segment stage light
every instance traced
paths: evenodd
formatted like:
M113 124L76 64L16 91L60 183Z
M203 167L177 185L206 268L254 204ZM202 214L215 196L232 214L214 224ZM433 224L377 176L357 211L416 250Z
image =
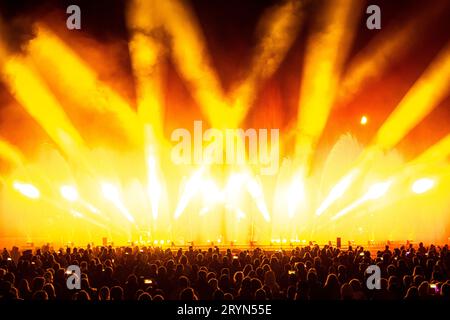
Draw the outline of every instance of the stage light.
M159 204L162 192L161 184L158 177L157 170L156 160L155 156L151 155L147 158L148 181L148 194L151 204L152 212L152 216L155 221L158 216Z
M60 190L61 196L65 199L70 202L74 202L78 200L79 199L79 195L77 190L75 187L67 185L65 185L60 188Z
M289 188L287 192L288 217L292 218L294 216L296 211L301 203L305 201L306 197L305 196L305 188L302 175L300 174L296 174L298 175L295 175Z
M353 171L339 181L332 189L329 194L316 211L316 215L320 215L326 211L331 204L341 197L342 197L345 192L350 186L358 172L357 170L353 170Z
M36 24L36 36L27 44L27 50L35 66L48 84L64 93L68 102L75 104L80 108L87 109L90 113L94 110L102 114L108 113L114 117L122 132L126 134L130 141L140 147L143 141L142 126L138 116L125 99L100 80L97 74L90 65L78 56L76 52L48 28L41 24ZM30 95L29 88L36 90L31 81L29 84L19 83L26 91L26 95L30 98L30 108L37 104L36 113L41 115L43 119L61 117L59 113L44 112L43 107L54 109L54 102L48 99L36 103L35 95ZM72 130L66 132L73 138L79 139ZM50 108L43 102L51 102Z
M84 205L93 213L98 215L99 213L100 215L100 210L96 208L96 207L91 204L83 202Z
M174 219L177 220L181 215L189 203L191 199L200 189L202 185L202 177L206 167L202 167L194 172L191 176L186 183L183 193L177 206L174 215Z
M104 183L101 185L101 189L104 197L108 200L112 201L116 201L119 197L119 190L113 185L108 183Z
M332 217L331 220L335 220L352 211L361 205L368 201L375 200L379 199L386 194L390 187L393 181L389 180L388 181L376 183L372 185L364 196L355 201Z
M430 178L422 178L417 180L413 183L411 188L413 192L417 194L421 194L426 192L433 188L435 184L435 180L434 180Z
M240 209L238 208L236 211L236 216L238 223L241 219L245 219L246 218L246 214Z
M417 157L410 163L414 164L425 163L438 162L443 160L450 155L450 134L447 135L430 147Z
M163 101L163 83L164 59L168 51L165 47L163 41L152 36L157 30L161 26L160 15L157 11L157 4L152 1L144 1L134 0L129 3L127 15L127 24L130 36L129 45L128 43L135 84L138 115L144 124L151 124L154 133L159 139L163 139L163 118L164 114Z
M395 146L409 132L433 110L447 95L448 91L448 83L450 83L450 41L446 46L440 51L420 77L411 87L395 109L389 116L378 131L375 138L375 145L382 148L383 150L387 150Z
M389 150L399 143L403 137L438 105L448 92L447 84L450 80L450 43L446 43L448 44L440 51L420 77L413 85L378 131L375 137L373 145L365 150L361 156L359 162L367 165L371 163L373 155L378 150ZM329 197L330 199L320 207L319 213L324 211L332 203L338 198ZM446 140L444 138L443 142L445 147ZM350 186L350 182L346 189Z
M248 179L248 175L243 173L233 173L229 176L225 189L227 193L234 193L240 190L242 186L246 181Z
M202 216L206 215L209 211L209 208L207 207L205 207L201 209L199 215Z
M260 211L264 218L266 222L270 222L270 215L267 208L264 197L263 191L261 186L260 183L255 180L256 179L249 178L247 181L247 189L255 201L258 209Z
M343 105L353 97L360 89L364 88L366 83L370 80L373 81L378 79L386 72L389 67L394 65L403 58L408 51L416 44L422 35L416 32L447 8L443 1L436 5L430 6L426 6L420 13L416 14L413 19L408 19L405 23L393 24L387 27L370 41L368 45L358 52L354 58L352 58L340 83L339 94L339 102Z
M4 76L6 86L14 97L26 111L45 131L67 156L77 160L86 168L88 165L84 157L86 153L85 143L82 137L74 126L60 103L48 87L45 81L35 69L31 61L27 58L15 57L9 59L5 62L1 71Z
M249 179L247 183L247 187L250 194L255 198L259 198L263 196L263 192L260 184L254 179Z
M104 197L108 200L115 205L115 206L122 214L128 221L134 223L135 221L134 217L133 217L123 203L120 198L120 193L118 188L113 185L109 183L102 183L101 185L101 189Z
M370 200L375 200L380 198L386 194L386 193L389 189L392 183L392 181L385 181L387 182L383 182L377 183L371 186L368 191L364 197L365 199Z
M202 196L205 202L212 205L219 203L221 203L225 201L225 196L223 192L219 189L217 185L212 179L208 179L208 180L202 182Z
M0 158L5 159L16 165L20 165L23 161L23 156L19 150L8 142L2 139L0 139Z
M245 117L252 106L255 99L258 96L258 92L264 84L277 70L299 33L300 27L303 22L303 3L300 1L286 1L281 4L277 4L266 12L258 23L259 35L258 43L253 53L252 59L244 78L231 92L232 109L235 114L235 124L239 125Z
M365 126L368 122L368 118L366 116L362 116L360 122L361 125Z
M76 218L82 218L84 217L83 214L82 215L79 211L75 210L71 209L73 210L70 210L70 213Z
M155 5L155 9L158 13L166 30L170 36L171 42L171 46L172 60L178 72L183 78L193 96L212 127L217 128L226 128L233 127L233 116L227 103L224 94L219 78L213 67L212 60L208 53L206 42L201 30L199 22L192 9L186 1L158 1Z
M307 43L304 61L297 115L297 132L295 148L295 155L300 160L300 165L306 169L306 174L310 173L311 162L317 144L326 125L337 92L341 73L347 56L351 47L359 17L360 1L338 1L338 5L328 6L323 6L322 19L316 20L311 29Z
M39 190L33 185L31 184L18 182L14 182L13 185L14 189L26 197L30 198L31 199L36 199L40 198L41 195Z

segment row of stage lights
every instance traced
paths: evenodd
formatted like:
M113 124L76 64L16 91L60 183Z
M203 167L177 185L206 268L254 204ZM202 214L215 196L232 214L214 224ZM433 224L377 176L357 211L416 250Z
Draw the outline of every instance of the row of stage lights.
M371 200L377 200L387 193L393 181L387 181L373 184L364 196L334 216L332 219L336 219L362 203ZM114 204L117 209L127 218L127 220L133 223L135 220L121 200L120 193L118 189L114 185L107 183L103 183L101 186L101 190L104 198ZM41 192L37 187L30 183L26 183L15 181L13 184L13 188L24 196L31 199L36 200L41 197ZM434 187L436 183L436 179L426 178L421 178L414 181L411 186L411 191L416 194L422 194L428 191ZM79 201L80 197L78 191L74 186L68 185L64 185L60 187L60 194L62 198L72 203ZM94 213L98 213L98 209L87 203L84 204Z

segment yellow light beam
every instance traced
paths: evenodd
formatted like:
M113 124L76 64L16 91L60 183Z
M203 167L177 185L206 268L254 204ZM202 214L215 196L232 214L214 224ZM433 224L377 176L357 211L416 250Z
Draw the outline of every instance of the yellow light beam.
M260 182L255 180L254 178L249 177L246 184L247 188L248 191L254 200L258 209L263 216L266 222L270 222L271 218L265 202L264 195Z
M230 112L230 108L226 101L219 79L213 68L201 29L195 16L187 2L178 0L167 0L165 1L158 1L158 11L163 19L164 25L171 37L172 51L172 55L175 63L178 70L185 80L194 98L198 103L203 113L213 128L224 129L232 126L233 118Z
M403 137L438 105L448 94L450 87L450 42L448 42L444 48L443 48L421 76L414 84L379 130L375 138L374 144L384 150L387 150L395 146Z
M152 211L152 215L154 220L158 219L159 208L162 192L162 188L160 180L158 174L156 157L152 155L147 156L148 183L148 187L147 187L149 199L150 199Z
M202 182L202 177L206 168L203 166L193 173L186 183L185 187L181 196L180 200L177 205L174 215L174 219L177 220L181 215L185 209L188 205L193 196L200 190Z
M413 164L418 163L424 163L440 161L446 158L450 155L450 134L449 134L443 138L439 141L430 147L412 161Z
M40 125L55 142L65 154L82 164L85 168L89 168L84 157L86 155L85 144L82 138L71 122L58 101L53 95L27 58L19 57L11 57L6 60L3 65L3 79L7 87L13 96Z
M297 211L306 200L305 183L303 179L303 175L299 172L298 172L293 175L291 183L289 185L286 195L287 207L289 219L293 217Z
M135 219L124 204L121 199L120 193L118 188L112 184L108 183L102 183L101 188L104 197L112 203L127 220L131 223L135 223Z
M295 153L301 167L305 167L307 175L309 172L311 159L317 142L320 137L325 126L334 101L343 64L346 58L355 34L355 27L359 17L360 1L341 0L331 5L327 4L313 32L308 38L303 70L298 108L297 131Z
M164 66L163 61L167 53L167 49L164 44L162 39L164 35L161 26L160 16L158 13L158 8L157 1L153 0L141 1L143 0L132 0L127 12L127 25L131 35L131 39L129 43L129 47L136 89L138 114L144 124L151 126L153 133L159 140L163 139L164 100L163 93L163 81Z
M143 140L143 132L142 125L136 113L124 99L109 87L99 80L97 74L69 47L49 29L42 25L36 25L37 36L29 42L28 48L28 52L36 67L49 83L65 94L65 97L81 108L85 108L99 112L108 112L113 114L131 142L141 147Z
M156 157L157 149L162 144L166 143L164 136L164 104L163 87L164 59L167 53L167 49L163 42L164 33L162 32L160 16L158 12L158 8L157 1L151 0L144 1L140 0L133 0L130 4L127 13L127 23L131 36L129 47L135 81L137 101L138 114L144 126L145 136L147 172L148 184L147 190L152 210L153 219L156 220L158 216L159 206L162 190L161 182L157 173L158 162Z
M370 187L365 195L359 199L355 201L347 207L342 210L330 219L335 220L339 218L352 211L359 206L368 201L376 200L382 197L387 193L392 183L391 179L387 181L381 182L375 184Z
M373 144L364 151L359 158L355 167L359 170L358 176L366 171L372 161L373 157L377 152L391 149L445 97L449 90L450 78L450 41L441 51L411 88L396 108L378 131ZM319 214L323 213L333 203L338 199L330 192L318 209ZM428 152L424 155L421 161L429 157L434 157L440 152L440 148L448 148L449 141L445 138L435 149ZM356 178L355 176L351 183L346 185L341 189L340 193L344 193L351 185ZM342 182L346 177L345 176L338 184Z
M320 216L322 214L338 199L342 197L345 192L358 175L360 171L357 169L355 169L341 179L331 190L328 195L321 204L316 211L316 215Z
M0 158L6 159L6 160L15 165L18 166L22 164L24 158L22 154L16 147L12 145L8 142L7 141L0 138Z
M347 101L369 80L378 78L391 66L402 58L421 38L420 30L435 17L445 11L449 4L448 2L440 2L435 5L427 6L418 14L399 26L397 21L391 25L383 28L382 32L353 58L343 78L339 88L338 97L339 102L343 102Z
M303 1L299 0L289 0L268 9L263 15L259 22L257 30L258 36L258 43L253 53L252 61L244 78L232 91L231 96L233 116L236 126L240 124L247 114L253 103L258 91L265 81L267 80L274 74L298 35L303 18Z

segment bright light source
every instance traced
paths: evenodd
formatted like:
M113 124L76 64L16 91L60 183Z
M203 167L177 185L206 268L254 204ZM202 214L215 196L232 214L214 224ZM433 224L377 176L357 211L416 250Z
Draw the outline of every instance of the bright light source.
M417 194L421 194L426 192L434 187L435 184L435 180L428 178L422 178L417 180L413 183L411 188L413 192Z
M320 215L326 211L331 204L339 198L342 197L345 192L350 186L353 181L355 176L360 172L356 170L355 170L340 180L331 190L328 196L327 197L316 211L316 215Z
M82 202L91 212L98 215L99 213L100 215L100 210L96 208L96 207L91 204L86 202Z
M263 192L260 184L254 179L249 179L247 183L247 187L250 194L255 198L259 198L263 196Z
M331 220L335 220L350 212L354 210L359 206L366 202L371 200L375 200L381 198L389 189L393 181L389 180L390 181L380 182L375 184L371 186L366 194L362 197L343 209L331 218Z
M225 197L224 193L220 190L216 183L211 179L209 179L202 182L202 194L204 201L211 205L224 202L225 201Z
M37 199L40 198L40 192L36 187L31 184L16 182L14 182L13 185L14 189L16 190L26 197L33 199Z
M254 179L250 178L247 181L247 189L248 191L254 199L256 203L257 207L263 216L266 221L269 222L270 220L270 215L267 208L264 197L264 193L263 192L262 187L259 182Z
M120 198L120 194L119 189L115 186L109 183L102 183L101 187L103 195L107 200L111 201L127 220L133 223L136 221L129 211L125 206L121 200Z
M366 199L371 200L375 200L381 198L389 189L392 183L392 181L385 181L387 182L383 182L377 183L371 186L368 191L364 197Z
M200 189L202 185L202 177L206 167L202 167L194 172L192 176L187 181L182 195L175 211L174 216L175 220L179 218L187 206L192 198Z
M61 196L65 199L70 202L74 202L78 200L79 196L79 195L76 188L72 186L68 185L65 185L60 188L60 190Z
M287 195L288 217L292 218L297 210L300 204L300 203L305 201L305 190L302 176L299 174L294 177L294 178L288 190Z
M209 211L209 208L207 207L203 207L200 211L199 215L202 216L206 215Z
M242 186L246 181L248 178L247 174L243 173L235 173L231 174L227 182L227 184L225 188L228 195L229 194L233 194L239 191Z
M83 214L76 210L72 210L74 209L70 210L70 211L75 218L82 218L84 217Z
M157 167L156 158L153 156L149 156L147 161L148 179L148 195L151 203L152 213L153 219L156 220L158 216L159 204L162 192L162 188L158 176L157 171Z
M242 220L240 219L244 219L246 218L246 214L240 209L238 208L236 211L236 216L238 221Z
M365 125L368 123L368 118L366 116L362 116L360 122L360 124L364 126Z
M117 201L117 200L119 197L119 190L113 185L109 183L103 183L101 186L102 193L105 198L111 201Z

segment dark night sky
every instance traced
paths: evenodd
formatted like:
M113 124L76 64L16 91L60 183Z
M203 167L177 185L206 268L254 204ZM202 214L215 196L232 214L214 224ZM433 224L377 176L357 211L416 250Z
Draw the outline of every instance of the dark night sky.
M419 46L415 46L400 62L392 67L380 80L372 81L347 105L333 111L319 146L328 149L342 133L351 132L364 144L369 143L375 132L432 59L450 38L450 9L447 5L448 10L419 31L426 34ZM192 5L205 35L214 65L226 90L233 83L248 64L255 41L254 30L261 13L276 2L272 0L215 0L192 0ZM64 26L65 8L71 4L79 4L82 10L82 30L76 32L87 38L93 38L98 44L116 42L121 43L126 53L127 35L124 12L126 1L120 0L37 1L15 0L2 0L0 4L0 11L4 21L14 27L9 31L10 41L14 39L16 48L20 47L20 42L29 39L31 28L27 28L34 19L46 19L50 16L57 18L50 23L54 26L60 23ZM248 124L252 124L252 117L263 109L262 103L271 99L281 100L282 116L274 123L284 126L295 116L302 65L302 56L309 26L314 19L317 7L323 1L312 1L307 8L307 21L299 36L278 71L265 87L247 119ZM419 153L445 135L449 133L450 123L450 98L447 98L428 116L398 145L398 149L409 158ZM382 26L404 23L436 1L417 0L377 1L370 0L366 4L378 4L382 11ZM365 15L362 16L349 60L381 31L370 31L365 26ZM120 59L123 75L132 83L128 60ZM367 128L361 128L358 124L359 117L364 113L369 115L371 122ZM8 120L3 118L0 122L0 135L8 135L3 127ZM123 93L133 99L132 88ZM183 82L174 76L172 82ZM182 84L178 83L173 85L182 89ZM5 98L0 103L1 109ZM67 38L69 45L72 40Z

